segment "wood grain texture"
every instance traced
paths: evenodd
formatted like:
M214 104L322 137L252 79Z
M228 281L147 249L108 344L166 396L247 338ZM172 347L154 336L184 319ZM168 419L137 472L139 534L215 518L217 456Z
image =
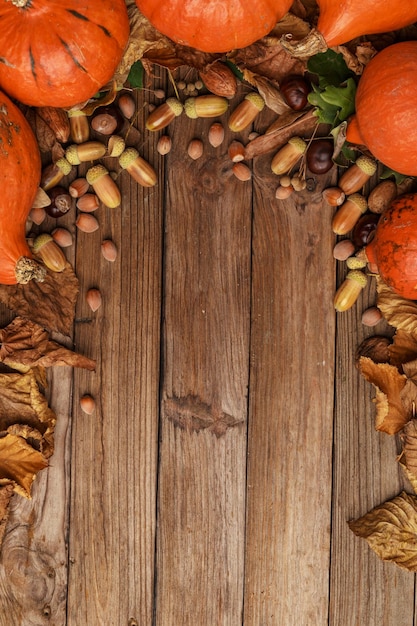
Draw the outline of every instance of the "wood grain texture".
M162 397L158 514L156 624L160 626L233 625L240 623L243 601L246 429L250 307L251 184L238 181L231 173L232 164L226 155L229 137L219 149L211 148L207 141L207 130L212 120L176 124L172 132L174 148L167 164L167 172L163 357L164 369ZM187 145L194 135L204 140L204 158L192 162L186 155Z
M363 328L360 319L362 310L375 303L375 290L372 281L355 308L337 317L337 356L335 378L336 398L335 413L334 478L330 604L330 625L360 626L365 623L371 626L389 626L396 623L405 626L413 624L414 601L414 576L391 563L383 563L369 547L366 541L358 538L348 528L347 520L356 519L387 500L397 495L404 489L411 491L396 460L399 449L396 437L377 432L375 426L374 389L359 373L355 366L355 351L365 337L377 334L390 335L393 329L383 322L373 329Z
M159 379L162 235L162 183L154 188L142 188L125 172L118 180L123 197L122 207L97 213L101 228L93 234L79 234L77 264L81 295L75 334L79 348L97 358L97 374L76 373L74 389L71 498L70 563L68 607L68 625L93 624L116 626L138 623L145 626L152 623L153 603ZM90 312L83 296L89 287L97 287L102 291L103 305L94 315ZM162 160L156 154L154 137L140 151L157 168L159 181L163 180ZM105 238L112 238L120 252L115 263L110 263L101 256L100 243ZM87 392L96 398L96 411L89 417L79 409L79 398ZM137 105L143 112L143 102Z
M319 189L330 185L331 175L320 179L314 192L293 193L287 201L275 201L273 193L278 179L270 174L270 158L259 160L255 177L250 398L248 448L246 572L245 581L245 626L258 626L314 624L318 626L327 624L328 598L328 570L330 558L330 525L333 407L334 348L332 340L335 328L332 300L334 285L330 207L322 205Z

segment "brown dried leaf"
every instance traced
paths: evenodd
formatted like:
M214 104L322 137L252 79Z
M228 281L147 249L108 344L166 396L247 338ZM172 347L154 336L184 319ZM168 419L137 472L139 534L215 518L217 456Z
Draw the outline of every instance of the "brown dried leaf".
M377 507L362 517L348 522L349 528L356 536L366 539L371 549L384 561L390 561L409 571L417 571L417 544L416 540L417 528L417 497L403 492L398 496Z
M389 347L389 362L394 365L400 366L416 359L417 359L417 332L408 332L399 328L394 335L393 340Z
M47 401L40 389L36 373L32 369L26 373L0 373L0 432L7 431L9 427L20 424L38 431L42 436L41 449L45 457L49 458L53 451L53 436L56 419L56 415L48 405Z
M366 356L359 359L359 370L366 380L374 385L376 392L375 402L376 406L376 422L375 426L376 430L384 432L388 434L394 434L400 431L412 416L410 412L405 409L402 399L401 393L407 382L406 376L400 373L396 367L386 363L376 363Z
M397 459L398 462L404 474L404 475L411 485L415 493L417 494L417 478L414 474L409 471L405 464L405 459L403 453L401 453Z
M44 328L32 321L17 316L8 326L0 330L0 361L13 368L18 369L17 365L28 367L36 365L44 367L68 365L74 367L80 367L90 370L95 370L95 361L77 353L51 340L48 333Z
M21 495L30 499L31 487L37 472L48 466L48 461L42 453L36 450L31 446L21 437L12 434L8 434L0 439L0 478L13 481L14 485L14 490Z
M404 427L403 432L401 435L401 439L403 447L401 457L404 468L407 469L408 476L412 475L417 482L417 419L413 418Z
M244 79L257 89L260 94L263 98L267 107L279 115L292 111L286 103L277 87L269 79L254 73L249 70L244 70L243 75Z
M70 264L67 265L63 272L48 272L44 282L31 281L26 285L0 285L0 301L18 315L30 319L51 331L56 331L66 335L70 335L75 314L75 305L79 290L78 280Z
M386 320L389 324L397 329L401 329L410 333L417 333L417 302L405 298L397 294L379 279L377 279L377 305Z
M299 112L291 111L280 116L277 121L275 130L259 136L247 144L245 148L245 159L249 160L257 156L268 153L281 147L292 137L296 135L307 137L313 133L318 123L317 119L312 110L305 112Z
M10 508L9 507L10 501L14 491L14 487L13 484L6 484L1 486L0 487L0 551L2 542L8 521Z
M61 143L65 143L68 141L70 134L70 126L68 114L65 109L48 106L36 108L36 113L51 130L56 140Z

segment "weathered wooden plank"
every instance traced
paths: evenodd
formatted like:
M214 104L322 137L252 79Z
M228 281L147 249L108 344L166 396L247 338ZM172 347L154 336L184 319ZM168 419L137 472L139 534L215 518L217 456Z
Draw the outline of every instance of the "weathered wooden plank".
M162 226L162 161L155 152L155 137L149 137L140 148L141 154L157 168L160 182L155 188L144 189L136 184L126 172L118 179L122 193L122 207L111 211L102 207L97 213L101 228L93 234L78 234L77 273L80 279L81 293L75 337L79 348L95 357L98 364L96 374L76 372L74 391L74 420L72 457L69 596L68 601L68 624L72 626L83 624L105 624L109 626L136 624L147 626L152 623L153 599L158 419L161 292ZM102 291L103 306L93 315L82 296L93 285ZM115 264L104 260L100 252L101 240L112 238L120 252ZM78 403L84 392L96 397L96 410L90 417L81 412Z
M259 626L313 624L317 626L328 624L328 569L330 557L330 526L334 354L334 314L332 300L334 286L333 239L330 226L331 210L321 202L320 189L330 184L332 174L318 180L316 190L293 195L286 201L278 201L273 197L278 180L270 172L270 157L264 156L256 164L253 245L253 261L250 399L248 450L247 532L244 625Z
M12 497L10 515L1 551L0 570L0 626L41 626L46 625L63 626L66 622L67 553L66 544L68 525L68 442L70 430L70 404L72 377L72 370L68 366L54 370L49 377L50 386L48 392L50 406L56 412L57 420L54 435L54 453L49 462L49 467L38 474L33 484L31 500L27 500L18 495Z
M375 303L375 290L372 281L354 308L337 316L337 356L335 376L336 401L335 409L334 462L334 485L332 523L331 589L330 624L336 626L343 624L354 626L365 624L372 626L389 626L394 623L409 626L413 625L414 599L414 576L391 563L384 563L374 554L365 541L355 536L348 528L348 520L360 517L376 506L397 495L404 488L411 492L405 482L396 458L399 450L397 438L375 431L375 407L373 402L374 392L372 385L364 380L355 367L355 351L365 337L381 333L389 335L392 331L384 321L371 330L363 327L360 319L362 311ZM344 277L341 269L339 279Z
M162 396L157 552L156 625L161 626L230 625L240 624L243 600L246 430L249 347L249 300L251 217L251 182L243 183L231 176L231 163L226 154L230 136L219 149L211 148L207 141L207 130L212 120L182 120L171 129L174 147L167 163L167 178L163 355L164 370ZM203 137L205 157L195 162L187 157L187 144L194 137Z

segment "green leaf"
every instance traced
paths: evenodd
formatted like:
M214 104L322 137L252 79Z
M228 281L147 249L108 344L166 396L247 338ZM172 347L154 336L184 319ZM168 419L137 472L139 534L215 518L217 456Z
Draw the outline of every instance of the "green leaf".
M379 177L383 180L386 179L394 178L396 183L399 184L403 182L403 181L408 177L404 175L391 169L386 166L384 166L382 171Z
M356 84L354 80L351 78L346 81L345 86L336 87L332 85L328 85L324 90L321 95L322 100L328 104L338 107L340 109L339 116L340 121L346 120L349 116L353 114L355 110L355 102Z
M228 60L226 60L225 63L237 78L242 82L244 79L243 73L240 70L234 63Z
M313 90L308 96L308 100L310 104L316 108L315 114L321 123L334 125L338 119L339 111L339 107L330 104L325 101L322 96L322 92L317 88L313 85Z
M342 55L330 49L323 53L319 53L310 58L307 63L308 71L319 76L319 86L324 87L330 85L338 86L354 76L353 72L348 68Z
M143 88L144 67L140 60L133 63L130 69L127 79L130 84L133 88L139 88L139 89Z

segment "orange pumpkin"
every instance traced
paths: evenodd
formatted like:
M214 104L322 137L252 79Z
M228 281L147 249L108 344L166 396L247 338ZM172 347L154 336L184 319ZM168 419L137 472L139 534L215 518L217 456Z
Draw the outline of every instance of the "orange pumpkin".
M27 243L25 233L26 221L39 185L41 173L41 161L38 146L32 130L21 112L4 93L0 92L0 186L1 190L0 199L0 283L10 285L19 282L25 282L39 275L40 268L32 259L32 255Z
M177 43L207 52L226 52L230 50L247 46L269 33L275 25L288 11L292 4L292 0L259 0L255 2L248 0L136 0L136 4L141 12L152 24L159 31Z
M349 142L365 145L374 157L393 170L409 176L417 176L417 127L415 119L417 96L417 41L410 41L391 45L379 52L367 65L359 81L355 102L356 113L348 125L346 138Z
M0 88L13 97L28 105L41 106L70 107L89 99L112 78L125 49L129 34L129 23L125 0L0 0Z
M283 43L296 56L310 56L318 52L323 52L328 48L346 43L359 36L381 33L399 29L417 21L417 4L414 0L408 1L398 0L351 0L317 0L319 15L316 28L302 41L291 44Z
M408 299L417 300L417 193L411 193L400 196L394 200L381 216L378 222L373 239L365 248L365 254L368 262L376 264L381 279L395 292Z

